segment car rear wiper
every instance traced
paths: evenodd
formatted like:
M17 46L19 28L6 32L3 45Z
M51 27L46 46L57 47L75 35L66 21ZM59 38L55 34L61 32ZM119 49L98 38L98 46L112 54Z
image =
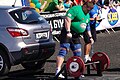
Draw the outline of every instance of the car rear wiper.
M25 21L25 23L38 23L39 20L28 20L30 21Z

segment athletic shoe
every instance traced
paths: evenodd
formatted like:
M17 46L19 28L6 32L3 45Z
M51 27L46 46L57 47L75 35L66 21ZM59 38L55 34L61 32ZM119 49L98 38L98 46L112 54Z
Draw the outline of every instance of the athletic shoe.
M84 60L85 63L90 62L91 62L91 58L89 57L85 57Z
M55 75L57 75L60 71L62 69L56 69L56 71ZM57 77L60 78L66 78L61 74Z
M66 78L61 74L57 77L60 78ZM55 76L57 75L56 73Z
M60 78L66 78L61 74L57 77Z

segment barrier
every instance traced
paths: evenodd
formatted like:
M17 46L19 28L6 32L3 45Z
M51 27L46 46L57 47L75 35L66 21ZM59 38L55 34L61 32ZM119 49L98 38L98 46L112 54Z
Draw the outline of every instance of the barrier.
M106 9L103 8L99 11L101 12L100 17L101 15L101 19L104 18L98 25L97 23L98 26L96 28L97 31L102 30L109 29L110 28L119 27L120 25L120 18L119 20L120 16L120 6L116 6L118 7L110 8L109 7ZM45 17L48 22L51 26L53 30L52 34L55 35L60 34L61 29L64 25L64 20L66 12L64 11L55 11L51 13L49 12L43 12L39 14L44 17Z
M44 17L48 22L50 25L52 29L52 33L53 35L57 35L61 33L61 31L62 27L66 24L64 24L65 16L66 12L64 11L56 11L52 12L51 13L49 12L43 12L39 14Z
M101 17L102 18L104 18L104 21L103 19L97 27L96 30L99 31L97 30L102 30L111 28L118 27L120 26L120 18L119 20L120 16L120 6L116 6L118 7L104 9L103 7L101 11L102 12Z
M113 30L113 31L115 31L111 28L118 27L120 26L120 18L119 20L120 16L120 6L116 6L111 8L109 6L107 9L101 8L103 9L99 10L100 14L100 17L103 18L104 18L99 24L98 22L96 29L97 31L102 30L107 30L107 32L110 32L106 29L110 29L109 28ZM53 31L52 32L53 35L57 35L61 33L61 29L64 25L64 19L66 12L64 11L55 11L51 13L49 12L43 12L39 14L44 17L45 17L48 22L51 26ZM26 3L25 0L21 0L22 2L23 5L23 2ZM35 1L39 1L37 0L32 0Z
M96 24L98 25L96 28L97 31L111 28L111 29L115 27L119 27L120 25L120 18L119 20L120 16L120 6L116 6L111 8L109 7L106 9L102 8L102 9L98 11L102 14L100 14L101 18L104 18L104 21L103 19L100 23ZM65 11L63 12L59 11L55 11L51 13L49 12L44 12L40 13L41 15L41 16L45 17L48 21L48 22L52 27L53 31L52 34L55 35L60 34L61 29L64 25L64 20L63 15L64 17L66 12ZM22 6L24 2L24 6L26 2L27 1L29 0L24 1L26 0L21 0L22 2ZM39 1L37 0L32 0L35 1Z

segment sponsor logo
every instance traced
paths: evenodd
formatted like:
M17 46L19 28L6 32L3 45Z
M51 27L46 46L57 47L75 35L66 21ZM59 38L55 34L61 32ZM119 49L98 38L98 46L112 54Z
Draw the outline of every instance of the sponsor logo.
M81 23L80 25L84 30L86 28L87 24L85 23Z
M108 21L111 26L115 25L118 21L119 20L118 13L113 7L112 9L110 9L107 15Z

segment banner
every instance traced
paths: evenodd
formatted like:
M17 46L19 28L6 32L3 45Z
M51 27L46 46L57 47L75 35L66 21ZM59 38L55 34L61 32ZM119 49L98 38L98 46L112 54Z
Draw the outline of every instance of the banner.
M61 32L62 27L66 24L63 23L65 23L64 19L65 21L65 16L66 12L64 11L56 11L52 12L51 13L49 12L43 12L39 14L44 17L48 22L50 25L52 29L52 34L55 35L62 33Z
M118 6L116 7L111 8L109 7L106 9L102 8L100 11L101 20L103 17L104 19L98 24L97 25L96 30L99 31L97 30L102 30L116 27L120 27L120 18L119 20L120 16L120 6ZM64 12L59 11L61 12L57 11L55 11L51 13L49 12L44 12L40 13L41 15L41 16L45 17L48 22L52 27L53 31L53 34L58 34L58 33L60 34L61 29L64 25L64 19L66 12L62 11ZM13 4L10 5L14 4L15 1L17 6L18 4L18 3L23 5L21 6L30 6L31 3L35 3L36 5L34 5L37 12L40 12L36 9L39 8L40 7L40 3L38 6L36 3L38 3L38 0L13 0L9 1ZM6 0L0 0L0 3L5 4L6 4L5 2L9 3L6 5L11 4ZM37 5L37 8L36 7Z
M96 29L97 30L102 30L116 27L120 27L120 18L119 20L120 16L120 6L116 6L118 7L103 9L105 8L102 8L102 12L101 17L104 18L100 23Z
M97 25L96 29L97 31L107 29L116 27L120 27L120 18L119 20L120 16L120 6L116 6L118 7L111 7L113 8L108 7L107 9L101 8L103 9L99 10L100 15L101 19L104 19L99 23L95 25ZM44 17L48 22L52 28L53 32L51 33L54 35L60 34L61 33L61 29L64 25L64 20L66 12L64 11L55 11L51 13L49 12L43 12L39 14ZM30 4L29 1L30 0L20 0L22 1L22 5L25 6ZM32 3L36 3L39 1L37 0L32 0ZM36 7L35 8L36 10Z
M115 8L109 8L109 7L106 9L102 8L100 11L101 20L102 19L103 19L99 24L98 23L96 29L97 31L102 30L116 27L120 27L120 18L119 20L120 16L120 6L115 7L117 8L113 7ZM48 22L51 26L53 30L53 35L55 35L60 34L61 30L61 29L64 25L64 20L66 12L62 11L55 11L51 13L49 12L43 12L39 14L44 17Z

